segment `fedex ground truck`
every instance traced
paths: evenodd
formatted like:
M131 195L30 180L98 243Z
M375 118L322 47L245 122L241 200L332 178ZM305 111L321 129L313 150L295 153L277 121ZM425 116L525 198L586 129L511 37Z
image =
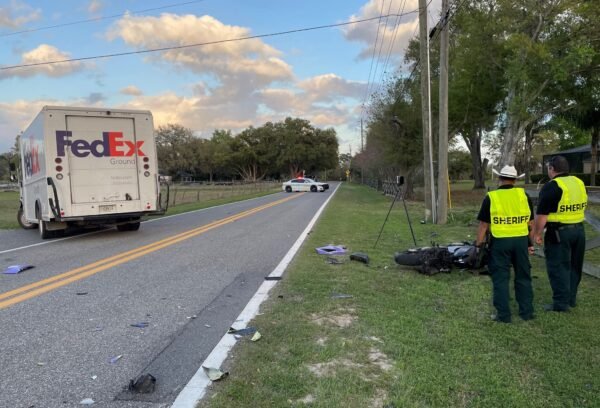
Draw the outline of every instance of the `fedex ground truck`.
M115 225L119 231L138 231L142 216L163 214L167 208L161 207L157 157L152 114L148 111L113 109L45 106L20 138L21 170L21 204L17 218L22 227L28 229L38 228L41 239L49 238L70 226Z

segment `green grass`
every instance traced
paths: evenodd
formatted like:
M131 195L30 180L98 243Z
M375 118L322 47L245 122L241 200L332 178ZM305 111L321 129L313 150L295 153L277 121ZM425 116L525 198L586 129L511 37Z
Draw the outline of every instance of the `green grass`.
M580 287L579 307L566 314L544 313L540 306L550 300L551 294L542 259L532 258L537 319L525 323L516 317L511 325L493 323L489 317L492 312L490 278L459 270L429 277L395 266L393 252L413 245L401 202L394 207L377 248L373 246L390 204L390 200L365 187L346 184L341 187L280 282L253 322L263 336L259 342L241 341L224 365L231 374L226 380L213 384L201 407L385 407L571 407L600 406L600 346L596 340L600 334L600 315L599 280L585 276ZM477 204L472 201L469 207L453 209L454 220L445 227L419 224L423 211L421 204L409 203L411 218L420 244L427 244L432 238L441 243L474 239ZM330 244L345 244L350 251L364 251L372 258L369 266L347 260L343 265L332 265L314 251L315 247ZM469 191L457 192L456 202L473 200ZM331 293L351 294L352 299L331 299ZM345 319L352 323L344 328L336 324L336 320ZM321 377L310 370L321 370Z
M19 208L19 193L12 191L0 191L0 229L10 229L19 228L19 224L17 222L17 212Z

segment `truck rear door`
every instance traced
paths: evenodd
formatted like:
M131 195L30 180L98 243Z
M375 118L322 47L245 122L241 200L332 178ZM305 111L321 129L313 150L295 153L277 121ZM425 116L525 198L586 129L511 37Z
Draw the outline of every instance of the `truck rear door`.
M66 130L72 133L73 145L68 151L67 157L70 175L71 193L72 204L116 202L120 201L139 200L140 196L137 164L138 156L134 118L98 117L66 115ZM110 205L105 205L105 212L113 210Z

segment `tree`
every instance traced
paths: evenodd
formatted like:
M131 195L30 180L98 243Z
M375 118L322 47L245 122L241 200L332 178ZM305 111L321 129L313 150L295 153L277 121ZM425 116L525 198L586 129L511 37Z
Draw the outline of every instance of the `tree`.
M312 127L308 120L287 117L285 120L274 125L274 130L277 135L276 142L279 148L277 162L282 171L286 171L292 178L302 170L312 172L323 170L333 169L337 166L338 148L338 143L335 130L330 128L324 130Z
M374 178L378 180L392 179L397 175L404 175L406 182L406 193L408 197L412 196L418 170L423 167L422 156L422 132L420 98L418 81L411 78L406 79L398 78L386 88L385 93L376 97L371 108L369 120L367 127L365 151L361 153L361 166L366 173L368 178Z
M165 174L175 176L184 171L193 172L194 164L196 160L194 156L194 151L191 146L194 139L193 132L189 129L177 124L169 124L161 126L157 129L155 138L157 146L157 151L160 170Z
M506 28L502 34L505 38L504 59L506 83L506 90L502 120L504 138L501 153L501 165L514 163L518 141L522 139L528 126L545 117L573 109L572 98L580 73L591 70L595 45L593 37L589 37L589 26L597 26L597 20L585 18L594 8L591 1L565 0L498 0L498 19Z
M484 135L494 127L503 95L504 81L502 63L502 45L497 33L502 30L496 17L497 7L495 0L482 0L463 4L459 11L451 21L451 38L449 88L449 124L450 134L459 134L464 141L470 153L474 184L473 189L485 188L485 171L487 160L482 159L481 149Z

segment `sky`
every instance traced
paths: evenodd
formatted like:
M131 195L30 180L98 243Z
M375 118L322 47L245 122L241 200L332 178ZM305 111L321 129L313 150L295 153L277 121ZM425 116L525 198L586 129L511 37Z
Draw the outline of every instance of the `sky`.
M341 153L356 153L361 147L360 120L367 118L364 105L371 93L380 89L382 80L392 75L409 71L403 63L405 49L410 38L418 33L418 0L251 0L101 0L63 1L0 0L0 153L8 151L14 144L15 136L26 128L44 105L137 109L151 110L156 125L179 124L193 130L197 137L210 138L215 129L229 129L235 134L248 127L281 120L289 116L307 119L316 127L336 129ZM439 20L439 0L431 0L429 8L429 27ZM347 22L355 24L283 34L278 33ZM77 61L22 67L15 66L66 60L81 59ZM382 15L410 13L401 17L378 18ZM97 56L128 54L107 58L88 58ZM168 50L139 53L159 48Z

